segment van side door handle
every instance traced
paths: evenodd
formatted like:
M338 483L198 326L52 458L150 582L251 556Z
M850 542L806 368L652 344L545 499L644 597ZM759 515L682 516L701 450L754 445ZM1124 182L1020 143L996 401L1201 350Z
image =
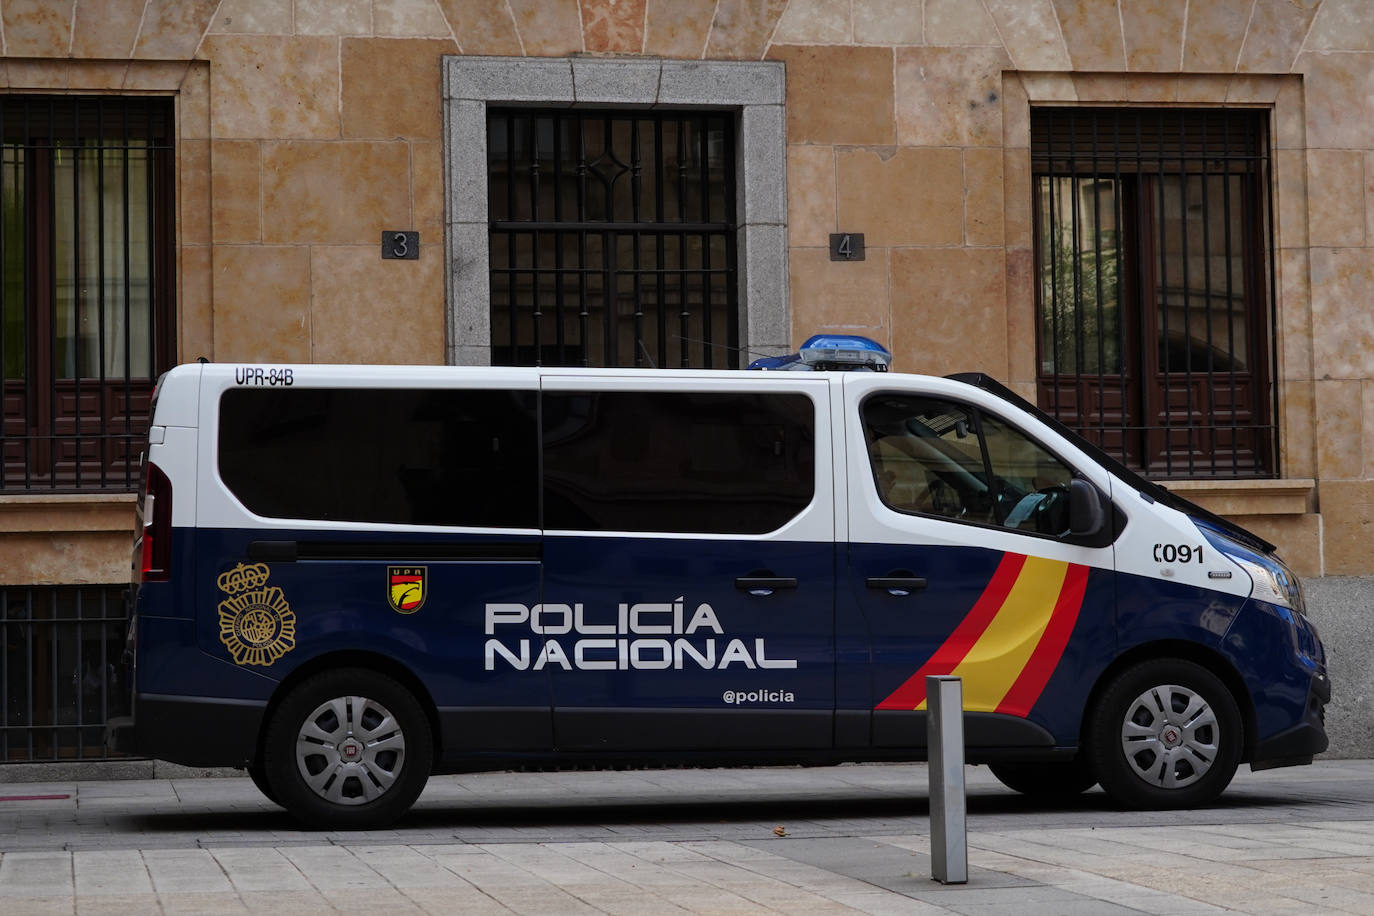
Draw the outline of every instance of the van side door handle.
M765 597L771 595L777 589L789 589L798 587L798 580L794 577L758 576L744 576L735 578L735 585L737 589L748 591L752 595L758 597Z
M904 597L915 591L924 590L927 586L927 578L908 575L890 575L882 577L870 577L866 579L867 587L877 589L886 589L891 594L897 597Z

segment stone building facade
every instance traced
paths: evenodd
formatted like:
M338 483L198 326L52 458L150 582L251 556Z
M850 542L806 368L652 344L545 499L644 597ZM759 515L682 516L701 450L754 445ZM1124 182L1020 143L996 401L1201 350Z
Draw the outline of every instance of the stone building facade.
M1338 698L1330 720L1337 752L1374 753L1368 710L1374 560L1367 540L1374 521L1374 27L1374 8L1361 0L487 0L3 0L0 4L0 99L12 106L4 143L41 149L39 123L93 106L107 135L119 109L128 150L129 99L171 114L154 202L167 203L165 226L146 216L166 252L154 361L445 363L489 363L505 318L492 310L499 201L490 200L494 111L516 123L522 110L705 115L727 122L726 175L731 203L730 341L753 353L777 353L822 330L867 334L892 348L897 369L937 374L981 369L1048 407L1067 359L1050 330L1056 231L1064 236L1078 341L1077 380L1095 347L1129 343L1123 310L1106 336L1102 310L1084 348L1086 270L1118 269L1116 300L1147 337L1173 319L1198 338L1189 309L1206 310L1208 357L1196 340L1142 347L1141 377L1182 358L1189 374L1182 425L1244 375L1251 465L1168 465L1166 484L1270 538L1308 583L1310 604L1332 647ZM126 580L133 496L126 485L10 473L0 492L0 585L12 597L32 588L113 585ZM1235 290L1210 275L1200 299L1156 277L1167 263L1236 268ZM1246 250L1172 250L1175 230L1191 225L1244 234ZM418 232L419 259L383 259L378 242L386 231ZM1218 376L1219 338L1239 328L1249 349ZM1200 453L1236 454L1241 436L1216 424ZM863 233L864 259L836 260L831 235ZM1160 249L1130 267L1114 252L1153 233ZM1072 380L1076 397L1104 399L1107 386ZM70 180L114 182L95 165ZM7 398L31 365L6 370ZM1141 438L1141 454L1182 447ZM5 159L14 177L36 159ZM65 377L49 366L54 404ZM6 412L11 445L26 434ZM31 285L46 282L30 257Z

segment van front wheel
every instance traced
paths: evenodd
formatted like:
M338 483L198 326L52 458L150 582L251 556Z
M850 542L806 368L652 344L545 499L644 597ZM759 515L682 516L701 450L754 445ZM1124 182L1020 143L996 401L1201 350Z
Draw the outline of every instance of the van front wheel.
M1089 722L1089 759L1103 789L1118 803L1137 809L1160 809L1193 807L1211 803L1230 783L1239 762L1244 737L1241 717L1231 693L1217 677L1201 666L1184 660L1152 660L1124 671L1104 690Z
M364 669L341 669L322 673L304 682L287 696L274 715L266 735L264 768L277 800L297 819L315 826L348 829L370 829L388 825L407 811L422 792L432 765L433 743L427 718L414 696L392 678Z

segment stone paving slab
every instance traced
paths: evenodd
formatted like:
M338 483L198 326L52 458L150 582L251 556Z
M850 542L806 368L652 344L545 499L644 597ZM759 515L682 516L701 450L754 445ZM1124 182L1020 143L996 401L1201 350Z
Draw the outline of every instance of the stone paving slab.
M926 769L921 765L538 774L497 773L435 778L414 811L390 830L358 832L301 830L243 778L0 783L0 837L0 915L44 914L451 913L591 914L770 913L983 914L1017 916L1144 913L1171 916L1233 912L1264 914L1374 913L1374 761L1333 761L1306 768L1241 774L1217 806L1199 811L1138 813L1114 810L1099 790L1051 807L1005 791L982 767L967 770L970 883L947 887L931 881ZM67 798L23 800L38 794Z

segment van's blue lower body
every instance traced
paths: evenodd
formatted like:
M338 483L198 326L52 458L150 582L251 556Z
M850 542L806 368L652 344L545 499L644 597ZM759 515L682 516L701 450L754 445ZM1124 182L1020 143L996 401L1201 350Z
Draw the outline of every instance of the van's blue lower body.
M283 689L327 667L372 667L390 674L415 691L433 714L440 771L621 762L684 764L922 759L925 753L925 712L874 710L896 685L871 660L914 673L938 646L911 641L909 660L894 659L869 610L847 597L863 591L846 544L658 538L405 536L314 531L187 531L176 530L172 582L142 584L135 603L137 670L132 722L116 723L110 738L120 750L194 766L248 766L257 759L261 729ZM1321 712L1331 693L1321 645L1306 619L1281 607L1094 569L1063 658L1029 716L966 713L969 762L1074 756L1090 694L1113 665L1148 656L1198 656L1233 686L1248 725L1244 757L1258 767L1306 762L1327 747ZM971 586L948 594L955 623L995 571L1001 554L983 549L907 547L901 552L940 570L962 569ZM417 608L399 608L388 598L391 568L419 571L424 599ZM933 588L910 604L913 614L945 599ZM750 589L760 579L784 584Z

